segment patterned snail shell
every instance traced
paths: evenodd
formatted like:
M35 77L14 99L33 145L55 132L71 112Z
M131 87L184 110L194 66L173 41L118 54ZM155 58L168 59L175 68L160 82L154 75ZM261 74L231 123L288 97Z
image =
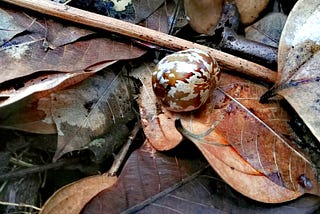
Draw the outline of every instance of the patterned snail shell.
M188 49L174 53L165 57L156 65L155 70L152 75L152 84L154 92L156 96L169 111L180 112L191 111L197 109L206 102L216 87L220 77L220 70L216 60L207 53L201 50L195 49Z

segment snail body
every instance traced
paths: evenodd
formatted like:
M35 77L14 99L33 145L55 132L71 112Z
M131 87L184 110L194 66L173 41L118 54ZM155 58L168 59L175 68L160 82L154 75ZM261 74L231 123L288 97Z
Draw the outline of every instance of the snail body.
M220 70L216 60L207 53L201 50L195 49L188 49L174 53L163 58L156 66L152 76L152 84L154 92L156 96L168 110L176 112L182 112L196 110L206 102L216 87L220 77Z

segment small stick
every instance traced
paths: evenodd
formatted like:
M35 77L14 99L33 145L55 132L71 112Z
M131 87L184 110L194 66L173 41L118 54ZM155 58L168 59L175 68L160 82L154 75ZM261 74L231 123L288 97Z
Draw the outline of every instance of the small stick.
M123 146L117 155L115 156L113 164L107 173L110 176L115 176L123 162L125 158L128 153L130 147L137 134L141 127L140 123L138 121L135 125L133 130L132 130L130 135L127 141Z
M17 204L19 203L16 203L6 202L0 201L0 205L13 206L21 207L32 208L32 209L40 211L41 209L35 206L27 204L21 203Z
M30 174L42 172L51 169L57 169L62 167L66 165L71 165L76 164L79 162L79 158L75 158L73 159L68 159L59 161L54 163L50 163L45 165L35 165L31 167L10 172L4 174L0 174L0 181L4 181L16 178L24 177Z
M269 69L257 64L229 54L195 43L157 31L123 21L109 17L90 12L55 2L46 0L1 0L3 1L36 11L53 16L89 26L102 29L147 42L174 50L181 50L191 48L197 48L208 52L215 57L218 62L223 69L234 71L250 76L259 80L262 80L270 83L274 83L276 79L276 73Z

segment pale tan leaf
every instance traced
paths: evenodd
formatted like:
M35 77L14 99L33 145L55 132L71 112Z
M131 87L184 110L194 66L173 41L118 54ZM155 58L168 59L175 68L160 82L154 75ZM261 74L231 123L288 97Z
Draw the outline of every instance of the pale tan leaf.
M223 2L223 0L185 0L184 2L185 12L188 17L190 26L197 32L200 33L209 34L207 35L213 34L214 29L218 22L220 18L222 10Z
M234 1L236 2L240 15L241 20L243 24L247 25L251 23L257 19L264 9L266 9L267 6L269 2L269 0L258 0L260 1L252 0L238 0Z
M110 187L117 181L117 177L110 177L106 175L98 175L94 176L88 177L67 185L63 187L54 193L46 202L41 209L40 214L59 214L61 213L76 214L80 213L82 209L87 203L89 201L97 194L103 190Z
M264 101L277 93L283 96L291 105L299 115L308 127L314 136L320 141L320 96L319 92L320 86L320 67L319 63L320 57L320 35L318 29L320 29L320 3L316 0L306 1L308 0L299 0L289 15L280 40L278 62L278 74L277 81L273 88L264 95L261 99Z

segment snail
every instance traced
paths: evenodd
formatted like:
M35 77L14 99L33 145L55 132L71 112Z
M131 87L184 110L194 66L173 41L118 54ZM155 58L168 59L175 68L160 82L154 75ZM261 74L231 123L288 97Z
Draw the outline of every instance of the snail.
M158 62L152 75L152 84L153 90L156 96L162 103L165 108L174 112L182 112L195 110L201 107L208 99L217 85L220 78L220 69L215 59L206 52L196 49L188 49L174 53L165 57Z

